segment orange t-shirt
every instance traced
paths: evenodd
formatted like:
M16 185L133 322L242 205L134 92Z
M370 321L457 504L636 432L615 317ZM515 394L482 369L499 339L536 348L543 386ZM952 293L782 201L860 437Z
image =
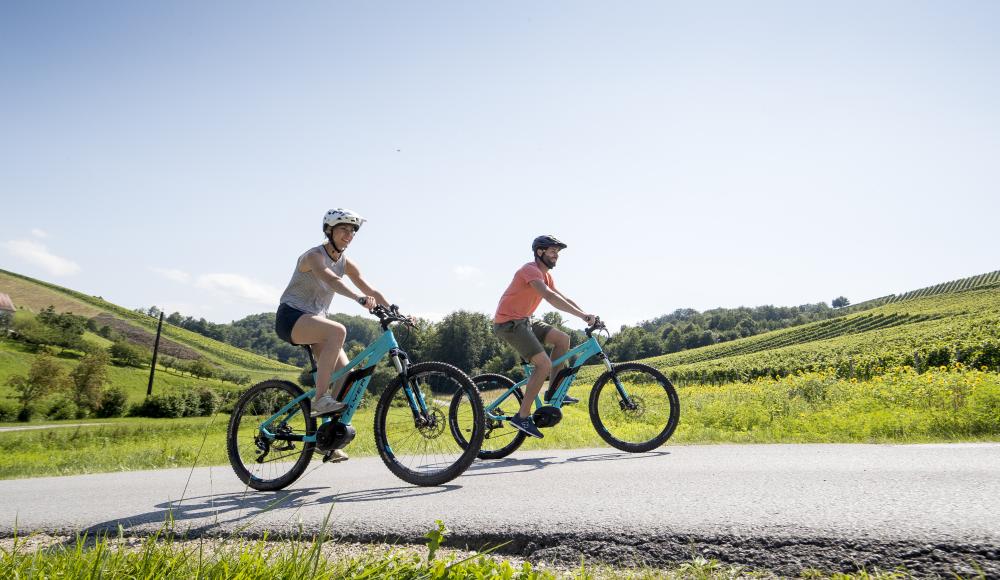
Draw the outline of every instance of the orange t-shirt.
M533 261L521 267L515 274L512 281L500 299L493 321L498 325L513 320L527 318L531 316L542 301L542 295L531 286L530 282L534 280L541 280L550 288L555 289L553 278L549 272L543 272Z

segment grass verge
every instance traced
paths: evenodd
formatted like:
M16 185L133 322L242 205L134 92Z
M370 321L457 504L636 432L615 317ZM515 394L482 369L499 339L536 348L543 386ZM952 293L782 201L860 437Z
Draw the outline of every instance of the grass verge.
M153 578L174 579L205 578L294 578L303 580L325 578L361 579L365 578L418 579L509 579L540 580L571 578L584 580L612 578L655 579L693 579L778 578L773 574L698 556L667 569L637 568L618 568L582 562L572 567L529 562L518 558L507 559L490 554L441 549L432 539L427 548L408 546L346 544L330 540L322 535L313 538L272 541L267 540L219 539L183 540L166 532L145 538L123 537L76 537L63 540L32 536L0 540L0 578ZM863 571L852 574L834 574L808 569L799 574L800 578L848 580L894 580L914 577L905 571Z
M869 381L838 378L834 372L799 373L790 377L716 386L697 385L680 388L681 421L669 444L720 443L906 443L1000 440L1000 374L953 365L918 374L907 367L895 368ZM226 464L226 414L207 418L173 419L116 419L67 422L86 426L41 430L0 432L0 479L117 471ZM565 408L562 423L546 431L544 440L527 439L523 449L606 447L592 427L587 409L588 385L578 386L571 391L584 402ZM359 410L353 422L359 434L347 451L353 456L374 455L373 405ZM0 427L22 427L26 424L10 423Z

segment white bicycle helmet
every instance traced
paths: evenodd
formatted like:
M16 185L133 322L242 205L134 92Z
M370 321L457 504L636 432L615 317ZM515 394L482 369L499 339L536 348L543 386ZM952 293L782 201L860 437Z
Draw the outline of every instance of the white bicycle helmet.
M356 232L367 220L352 210L343 208L336 208L328 211L325 215L323 221L323 233L329 235L330 229L339 224L349 224L354 226Z

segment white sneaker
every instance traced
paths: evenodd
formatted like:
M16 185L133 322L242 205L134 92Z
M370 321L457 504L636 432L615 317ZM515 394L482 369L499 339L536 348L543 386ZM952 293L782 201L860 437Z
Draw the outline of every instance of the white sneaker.
M312 406L310 416L315 417L332 414L341 411L346 408L345 404L335 399L330 394L326 394L312 401Z

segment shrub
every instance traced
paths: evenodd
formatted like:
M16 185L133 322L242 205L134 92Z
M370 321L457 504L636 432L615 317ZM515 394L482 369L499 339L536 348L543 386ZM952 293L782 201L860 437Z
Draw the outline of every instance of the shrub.
M148 397L141 403L132 407L128 413L132 416L159 418L174 418L212 415L220 409L221 397L213 389L206 387L184 391L152 395Z
M132 407L129 412L130 415L135 416L158 418L179 418L184 416L186 409L185 395L173 393L150 395L141 403Z
M241 389L236 391L225 390L221 392L217 393L220 398L219 406L216 411L223 413L231 414L240 396L249 389Z
M197 405L198 415L203 416L210 416L216 413L219 409L221 405L221 398L217 392L207 387L203 387L196 392L197 398Z
M98 406L95 412L96 416L102 418L118 417L123 415L127 409L128 399L126 392L120 387L111 387L103 392Z
M18 416L18 407L16 403L9 401L0 399L0 422L12 422L16 420Z
M61 396L53 401L49 406L45 414L47 418L54 420L67 420L83 418L87 415L86 409L80 407L70 398L66 396Z

